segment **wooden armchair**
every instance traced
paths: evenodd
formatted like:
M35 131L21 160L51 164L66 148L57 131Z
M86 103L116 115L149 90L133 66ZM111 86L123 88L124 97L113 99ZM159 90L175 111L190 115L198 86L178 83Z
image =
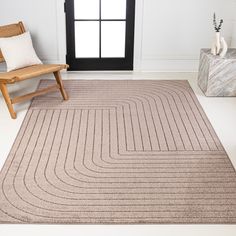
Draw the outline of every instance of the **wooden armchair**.
M40 64L42 65L36 65L27 67L13 71L4 73L0 73L0 89L4 98L11 116L14 119L16 119L16 114L14 110L13 105L14 104L30 99L36 96L42 95L52 91L58 90L59 89L61 93L64 100L69 99L63 85L60 73L61 70L69 67L66 64L62 65L56 64L46 65ZM48 73L53 73L55 77L57 83L56 84L43 89L38 90L35 92L21 96L11 99L8 92L7 88L7 84L11 84L46 74L50 74ZM0 37L9 37L19 35L25 32L25 28L22 22L18 22L20 23L3 26L0 26ZM0 50L0 63L5 61L4 60L3 56Z

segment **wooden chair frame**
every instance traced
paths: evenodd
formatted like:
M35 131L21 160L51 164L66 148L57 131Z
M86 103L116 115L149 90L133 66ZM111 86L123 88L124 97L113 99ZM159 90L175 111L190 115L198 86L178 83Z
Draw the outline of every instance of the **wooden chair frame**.
M60 90L62 96L64 100L68 100L68 96L64 88L60 72L63 69L67 69L69 65L63 64L61 65L36 65L17 70L10 72L0 73L0 89L2 93L4 99L6 103L12 119L16 119L17 116L15 110L14 112L13 104L19 103L23 101L28 100L34 97L42 95L53 91ZM32 93L21 96L16 97L12 99L9 94L7 87L7 84L13 84L27 79L31 79L35 77L49 73L53 73L57 83L46 88L38 90ZM22 22L18 22L20 23L3 26L0 26L0 37L9 37L19 35L25 32L24 26ZM0 63L5 61L4 60L3 56L0 50Z

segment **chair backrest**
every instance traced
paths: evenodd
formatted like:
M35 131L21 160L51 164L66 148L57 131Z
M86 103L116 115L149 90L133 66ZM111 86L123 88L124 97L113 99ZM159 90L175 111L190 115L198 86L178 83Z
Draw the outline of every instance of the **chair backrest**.
M2 26L0 26L0 38L7 37L16 36L21 34L25 32L25 30L24 26L22 22L18 22L20 23L13 24ZM4 62L4 58L1 52L1 49L0 52L0 63L3 62Z

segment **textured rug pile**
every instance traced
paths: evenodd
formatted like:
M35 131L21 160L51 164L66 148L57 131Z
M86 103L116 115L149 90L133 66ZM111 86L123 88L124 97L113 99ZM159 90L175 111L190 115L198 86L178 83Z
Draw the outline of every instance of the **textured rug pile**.
M0 223L103 223L117 223L122 224L135 223L236 223L236 173L226 153L187 81L65 81L65 85L70 97L69 101L63 103L59 92L36 98L32 103L0 175ZM42 81L40 87L45 87L54 81Z

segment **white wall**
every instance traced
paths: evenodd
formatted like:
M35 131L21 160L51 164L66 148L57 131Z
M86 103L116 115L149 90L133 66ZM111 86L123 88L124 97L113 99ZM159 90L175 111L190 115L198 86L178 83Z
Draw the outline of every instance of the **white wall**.
M232 38L231 47L236 48L236 16L234 16L233 19L233 23ZM236 9L236 0L234 0L233 7L233 9Z
M175 70L179 71L188 70L188 71L197 70L198 61L200 48L210 47L214 33L212 22L212 18L213 12L216 12L218 17L222 17L224 20L223 30L222 32L229 44L231 44L232 36L233 18L236 18L233 13L234 13L236 9L235 0L145 0L136 2L142 5L142 13L143 23L141 36L138 40L142 39L141 50L141 61L140 66L142 70Z
M41 59L47 62L64 62L66 52L65 47L66 43L65 32L64 5L63 7L64 0L0 0L0 25L23 21L26 27L32 34L35 47L38 54Z
M164 71L196 71L198 66L199 48L210 46L214 36L214 32L212 24L212 15L215 10L216 14L225 20L223 27L223 33L229 44L236 45L236 14L233 14L236 9L236 0L136 0L135 67L136 70ZM0 25L11 23L16 21L23 20L26 26L32 33L36 49L40 57L47 62L65 62L66 47L65 30L65 18L63 10L63 0L0 0Z

